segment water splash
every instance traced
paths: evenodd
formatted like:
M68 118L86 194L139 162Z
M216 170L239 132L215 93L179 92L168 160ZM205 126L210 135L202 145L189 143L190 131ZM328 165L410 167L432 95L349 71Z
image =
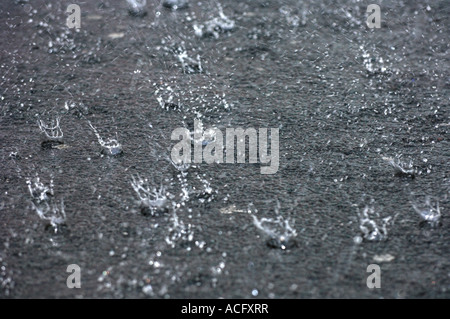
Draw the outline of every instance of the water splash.
M61 200L60 205L54 204L56 203L43 202L36 204L32 201L32 206L40 218L49 222L50 226L53 227L55 234L60 230L60 226L65 225L66 221L66 216L64 204L63 200Z
M202 186L202 189L198 190L196 193L198 199L200 203L208 203L214 200L215 196L216 193L217 195L217 191L212 188L210 182L200 175L195 176L200 182Z
M198 73L202 73L203 71L202 65L201 62L200 55L197 55L196 59L189 57L186 50L182 48L179 48L175 54L178 60L182 65L183 73L188 74Z
M38 125L41 132L45 134L47 138L52 139L62 139L64 135L62 130L60 126L60 117L57 117L55 120L51 120L49 125L46 125L44 121L42 119L38 119Z
M96 128L92 125L90 121L88 121L89 125L94 132L97 138L99 143L103 149L102 148L102 153L107 155L114 156L118 155L122 153L122 145L118 142L117 137L117 132L116 135L116 139L112 139L108 138L106 141L101 137Z
M77 46L72 33L67 27L65 30L58 31L53 29L55 28L45 21L41 21L38 25L38 33L43 34L50 36L50 38L47 44L48 49L48 53L53 54L58 54L75 51L77 48Z
M363 46L360 46L360 50L362 51L363 63L368 75L370 76L379 74L383 74L387 73L388 69L385 67L383 58L381 57L373 57L365 50Z
M99 281L99 286L97 287L97 291L107 290L111 290L112 286L111 276L110 276L113 270L113 267L111 266L106 269L107 270L102 271L101 275L97 278L98 283Z
M128 11L130 15L135 16L141 17L146 15L147 13L146 7L147 1L145 0L126 0L128 5Z
M225 33L231 31L235 28L235 21L228 18L223 12L222 8L219 5L219 17L216 17L208 21L203 24L197 25L199 24L194 24L193 26L195 34L199 37L205 37L212 36L217 39L218 39L221 33Z
M224 92L212 83L204 86L195 86L187 87L178 85L175 81L170 81L166 83L152 83L155 88L154 94L161 108L167 111L172 110L181 111L185 114L184 119L189 118L188 114L192 114L192 117L199 119L203 118L208 114L215 114L219 111L229 111L233 105L226 100Z
M38 119L38 125L41 132L45 134L46 140L42 141L41 147L45 149L59 149L64 148L63 136L64 136L63 132L60 126L60 117L56 117L56 119L49 122L51 123L47 125L42 119Z
M380 227L374 219L379 218L379 214L375 212L374 206L365 206L361 212L358 208L359 227L362 233L364 239L368 241L383 241L387 239L388 234L387 227L390 222L392 218L391 216L381 219L381 225ZM359 240L355 240L356 244Z
M28 187L32 199L38 202L48 201L54 194L53 191L53 181L52 179L49 186L47 186L41 182L39 177L34 177L36 178L30 179L30 178L26 180L26 183Z
M394 170L394 174L397 176L408 176L414 178L417 172L411 160L408 162L401 161L400 157L394 158L396 159L389 157L382 157L382 159L386 161L392 166Z
M142 287L142 292L147 296L154 296L154 293L153 288L151 284L149 284Z
M180 94L172 89L172 87L167 84L165 86L157 88L155 92L156 98L161 108L167 111L172 110L181 110L182 105L181 103Z
M138 196L140 200L141 204L141 213L144 215L149 215L153 216L157 215L161 213L167 212L170 206L169 201L170 195L162 184L159 189L150 186L147 179L143 179L138 176L136 177L132 176L131 184L134 190Z
M188 171L192 164L183 162L179 163L175 163L170 157L167 157L168 160L172 165L175 169L181 173L183 177L186 177L188 173Z
M254 215L252 214L253 222L256 227L263 235L266 239L266 243L268 247L275 248L279 248L283 250L291 248L298 246L295 238L297 234L296 230L290 225L290 218L285 219L279 212L281 207L279 202L277 199L277 205L275 209L276 217L275 219L271 218L263 218L259 219ZM251 212L250 207L249 208L249 212Z
M419 215L423 220L426 223L433 227L435 227L439 225L441 217L441 213L438 200L434 199L430 196L425 196L425 201L420 203L416 202L411 202L411 204L414 209Z
M177 164L168 157L167 157L169 161L172 165L181 174L177 174L177 178L181 188L181 192L179 194L179 202L174 205L177 208L179 208L186 205L186 202L190 201L190 196L192 192L191 188L189 185L187 178L188 174L188 170L191 166L191 164L182 162Z
M173 248L178 241L187 242L192 242L194 238L194 232L192 224L185 224L177 215L175 209L169 221L173 223L168 229L168 234L165 238L166 243Z
M213 275L213 276L217 276L222 274L223 273L226 266L226 265L225 261L221 261L218 265L212 266L210 269Z
M27 183L30 194L32 198L31 202L33 210L36 212L40 219L48 221L50 226L53 228L55 233L59 232L61 226L65 225L66 221L66 216L64 204L62 199L59 206L54 202L53 195L54 197L53 186L53 180L50 181L50 185L48 186L41 182L39 177L37 177L33 179L27 179L26 183Z
M260 230L263 235L267 237L266 243L269 247L274 248L279 248L284 250L290 248L298 246L294 238L298 235L296 231L290 224L290 219L285 219L281 216L277 216L275 219L271 218L264 218L258 219L256 216L252 215L254 225Z

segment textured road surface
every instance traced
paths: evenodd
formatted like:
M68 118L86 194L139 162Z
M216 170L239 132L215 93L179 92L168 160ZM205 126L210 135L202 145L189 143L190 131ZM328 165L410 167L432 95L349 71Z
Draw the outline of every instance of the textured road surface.
M381 5L381 29L369 29L366 24L368 1L268 1L264 0L220 1L223 13L235 23L233 30L198 37L194 28L220 15L218 1L191 2L188 8L172 11L148 0L145 17L129 16L125 1L81 1L81 28L77 31L66 26L68 1L4 1L0 3L0 298L439 298L450 297L449 193L450 189L449 1L383 1ZM169 138L176 127L193 128L194 119L200 115L205 127L280 128L280 167L275 175L261 175L260 164L202 164L189 167L186 178L167 160L175 142ZM163 184L177 209L170 208L153 216L142 208L130 180L138 175L157 188ZM255 225L253 218L286 219L297 235L286 249L275 246ZM64 144L42 147L45 135L40 131L36 120L60 117ZM382 240L372 240L364 234L358 214L367 210L379 229L389 217ZM102 138L116 138L123 146L123 155L105 156L90 122ZM425 223L415 208L426 211L426 196L430 196L432 206L438 201L441 218L435 226ZM67 265L76 264L81 268L81 289L70 289L66 287ZM56 217L63 204L66 221L54 227L39 215L35 205L50 206L47 218ZM381 289L369 289L366 284L369 264L381 266ZM406 169L414 169L414 176L399 176L387 159L395 159ZM27 184L37 177L49 191L31 193ZM185 68L178 58L184 51L192 60ZM189 198L182 197L182 189L189 190Z

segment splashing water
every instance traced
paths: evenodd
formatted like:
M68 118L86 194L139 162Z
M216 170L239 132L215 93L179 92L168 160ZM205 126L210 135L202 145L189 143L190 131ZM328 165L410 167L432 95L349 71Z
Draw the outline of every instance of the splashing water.
M137 16L141 17L146 15L147 14L146 7L147 1L145 0L126 0L128 4L128 10L129 14L133 16Z
M214 195L218 193L211 187L211 183L200 175L197 175L196 178L200 181L203 188L202 190L197 191L197 193L196 193L200 203L210 202L214 199Z
M66 220L66 216L65 212L64 203L62 199L59 207L56 203L43 202L39 204L32 203L33 208L41 219L48 221L53 228L56 234L59 230L60 226L65 224Z
M49 186L47 186L41 182L39 177L37 177L32 180L27 178L27 183L30 194L32 198L31 202L33 210L35 210L39 217L43 220L49 221L50 224L53 228L56 234L59 230L59 227L65 224L66 220L66 217L63 200L62 199L59 206L53 202L53 198L54 194L53 189L53 181L52 179Z
M183 162L179 163L175 163L171 158L167 157L167 158L174 168L178 170L178 171L182 173L183 177L185 177L188 173L188 169L192 166L190 165L192 164Z
M188 74L198 73L202 73L203 71L201 62L200 55L197 55L196 59L189 57L186 50L179 48L179 53L175 53L178 60L182 65L183 73Z
M102 147L102 153L104 154L113 156L121 154L123 152L121 144L118 142L117 137L117 132L116 135L116 139L107 139L105 142L99 134L96 128L92 125L90 121L88 121L89 124L91 128L94 132L97 138L99 143Z
M178 174L177 177L181 187L180 200L175 206L178 208L185 205L185 204L190 198L191 190L188 184L187 178L188 172L188 170L191 166L191 164L182 162L183 163L175 163L171 158L167 157L167 158L174 168L175 168L182 174Z
M46 201L49 200L50 196L54 196L53 189L53 180L51 180L50 185L51 186L46 186L41 182L39 177L37 177L33 179L27 179L26 183L27 183L30 194L35 201L40 202Z
M169 198L170 194L166 192L165 188L162 184L158 190L156 187L150 187L147 179L142 179L138 175L136 179L133 175L131 184L134 190L138 196L140 200L141 204L141 213L144 215L150 215L154 216L160 213L167 212L169 208Z
M47 138L52 140L57 139L62 139L64 134L63 133L62 129L60 127L60 117L57 117L56 120L51 120L50 125L46 125L44 121L42 119L38 119L38 125L41 132L45 134Z
M228 18L223 12L221 7L219 5L219 17L216 17L200 25L194 24L193 26L195 34L199 37L205 37L212 36L217 39L218 39L221 33L232 31L235 27L235 21Z
M189 112L194 117L200 119L204 117L207 113L211 114L220 111L229 111L233 107L233 103L228 103L225 97L225 93L211 83L206 86L192 86L187 88L179 85L173 81L166 83L153 83L156 98L161 108L167 111L171 110L182 111L187 114L183 117L186 119Z
M290 220L283 218L283 216L279 215L280 204L277 200L277 207L274 209L277 215L276 219L270 218L263 218L259 219L254 215L252 214L253 222L256 227L267 239L266 243L269 247L274 248L279 248L283 250L291 248L298 246L295 238L297 234L296 230L290 225Z
M424 221L433 227L438 226L441 218L441 213L439 205L439 201L437 199L433 200L431 196L425 196L425 202L421 203L415 203L411 202L414 209Z
M176 211L174 211L170 219L172 225L168 229L168 234L165 239L166 243L174 249L176 242L180 241L187 242L192 242L194 238L194 232L192 228L192 224L186 224L181 220L177 217Z
M383 74L387 72L387 68L384 65L384 61L382 57L374 58L365 50L363 46L360 46L360 50L362 51L363 63L368 75L370 75Z
M363 235L363 238L368 241L382 241L387 239L388 234L387 227L392 217L390 216L382 219L381 226L380 228L374 219L374 217L379 215L375 213L374 207L370 206L365 206L361 213L358 208L359 223L360 223L359 227Z
M400 158L392 159L394 158L388 157L382 157L382 159L386 161L393 167L395 175L398 176L406 176L415 177L416 172L417 173L412 161L406 162L401 161Z
M166 83L165 87L161 87L156 90L155 92L156 98L158 102L161 107L162 108L167 111L171 109L178 110L180 110L182 106L180 96L178 92L174 92L174 90L167 84Z

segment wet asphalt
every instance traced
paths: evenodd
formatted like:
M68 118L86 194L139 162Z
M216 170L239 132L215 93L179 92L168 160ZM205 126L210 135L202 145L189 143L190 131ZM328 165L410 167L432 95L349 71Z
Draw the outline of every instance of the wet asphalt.
M450 192L449 18L450 8L448 1L382 1L380 28L370 29L366 24L368 1L270 1L262 0L190 2L189 6L175 11L162 6L159 1L147 1L146 15L130 16L125 1L96 1L80 3L81 25L77 31L66 26L66 8L72 1L4 1L0 7L0 298L448 298L450 294L449 196ZM260 163L194 164L184 174L170 163L173 131L181 126L193 130L194 120L200 118L205 128L279 128L279 167L276 174L263 175ZM150 187L164 187L169 205L155 212L146 209L132 185L132 176L147 179ZM287 220L295 233L285 246L256 227L254 219ZM48 120L59 118L63 137L52 142L39 130L38 119ZM200 37L195 30L220 15L220 9L235 24L230 30L218 27ZM76 263L81 269L81 289L67 288L67 266ZM367 288L368 265L380 266L381 288ZM365 210L382 234L372 241L360 217ZM116 139L121 145L120 154L107 154L98 139ZM435 224L424 221L419 212L438 208L441 215ZM37 178L49 190L29 192ZM402 174L389 163L390 159L414 173ZM51 207L43 219L37 208ZM190 59L180 61L183 51ZM277 235L287 230L284 223Z

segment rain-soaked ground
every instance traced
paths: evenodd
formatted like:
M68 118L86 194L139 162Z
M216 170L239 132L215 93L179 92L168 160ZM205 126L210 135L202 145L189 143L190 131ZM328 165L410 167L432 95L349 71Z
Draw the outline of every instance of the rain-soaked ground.
M335 298L450 298L449 222L450 198L449 1L381 1L381 28L370 29L366 24L368 1L291 1L248 0L190 1L187 7L169 8L156 0L148 0L144 10L130 8L126 1L80 1L81 28L67 28L67 6L76 1L10 0L0 2L0 298L147 298ZM193 131L194 119L201 119L205 128L279 128L279 168L276 174L261 175L262 164L194 164L184 167L171 164L172 132L180 126ZM68 264L81 267L81 289L68 289L66 284ZM380 265L381 289L367 287L368 265Z

